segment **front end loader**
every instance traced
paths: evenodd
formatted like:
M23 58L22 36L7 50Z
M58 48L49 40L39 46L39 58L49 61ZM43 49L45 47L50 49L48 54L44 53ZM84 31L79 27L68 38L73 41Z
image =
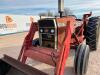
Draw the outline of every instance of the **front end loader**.
M66 61L69 55L69 53L71 49L75 50L74 66L75 72L76 75L86 75L88 64L90 50L96 50L97 40L97 28L99 32L99 29L97 23L97 22L99 18L92 18L88 19L92 14L93 13L85 14L83 15L83 19L77 19L73 16L62 16L63 12L63 7L64 1L62 0L58 0L59 4L58 2L60 16L58 17L48 18L44 18L37 21L39 22L32 22L31 25L30 29L27 35L24 40L23 45L18 58L17 60L13 59L13 58L6 55L4 55L4 57L0 59L0 75L49 75L31 66L27 66L29 65L25 64L27 59L28 58L53 66L55 68L54 73L54 75L64 75L64 71L66 63ZM38 30L39 38L33 40L34 36ZM94 28L96 28L95 30L91 30ZM93 35L94 33L96 35ZM91 41L92 39L93 41L93 42ZM92 32L93 34L91 34Z

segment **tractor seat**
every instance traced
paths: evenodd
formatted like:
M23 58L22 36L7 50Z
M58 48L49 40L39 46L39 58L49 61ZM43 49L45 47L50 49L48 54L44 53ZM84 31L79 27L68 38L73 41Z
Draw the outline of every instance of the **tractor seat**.
M36 47L32 47L34 46L31 47L27 50L25 51L24 56L28 57L35 60L48 64L54 66L56 66L56 63L59 56L59 52L57 52L57 50L49 48L39 47L40 46Z

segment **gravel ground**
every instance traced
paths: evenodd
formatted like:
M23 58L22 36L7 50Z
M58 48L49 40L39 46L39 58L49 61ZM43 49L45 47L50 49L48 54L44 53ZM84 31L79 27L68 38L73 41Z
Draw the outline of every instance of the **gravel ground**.
M13 35L0 36L0 57L3 57L3 54L6 54L17 59L19 53L21 48L21 46L23 42L23 40L27 33L25 31L25 33L11 34ZM100 69L99 71L100 67L100 44L99 42L98 49L96 52L91 52L90 54L89 65L88 70L86 75L100 75ZM50 66L39 62L33 61L29 59L28 59L27 63L30 65L31 65L45 72L51 74L49 75L53 75L53 72L54 68ZM74 51L71 50L68 60L66 63L65 74L63 75L75 75L74 72L73 62L74 60ZM38 35L34 36L37 37L37 36Z

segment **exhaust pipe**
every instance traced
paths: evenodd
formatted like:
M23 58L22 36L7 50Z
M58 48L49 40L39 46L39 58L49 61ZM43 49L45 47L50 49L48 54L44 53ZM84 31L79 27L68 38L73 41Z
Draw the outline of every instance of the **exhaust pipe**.
M58 12L60 15L61 18L64 11L64 0L58 0Z

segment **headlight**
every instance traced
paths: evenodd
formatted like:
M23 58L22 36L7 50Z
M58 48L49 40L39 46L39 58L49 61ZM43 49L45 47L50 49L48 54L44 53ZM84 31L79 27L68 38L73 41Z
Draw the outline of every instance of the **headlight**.
M41 34L43 31L43 29L40 29Z
M54 29L51 29L51 33L54 33Z

